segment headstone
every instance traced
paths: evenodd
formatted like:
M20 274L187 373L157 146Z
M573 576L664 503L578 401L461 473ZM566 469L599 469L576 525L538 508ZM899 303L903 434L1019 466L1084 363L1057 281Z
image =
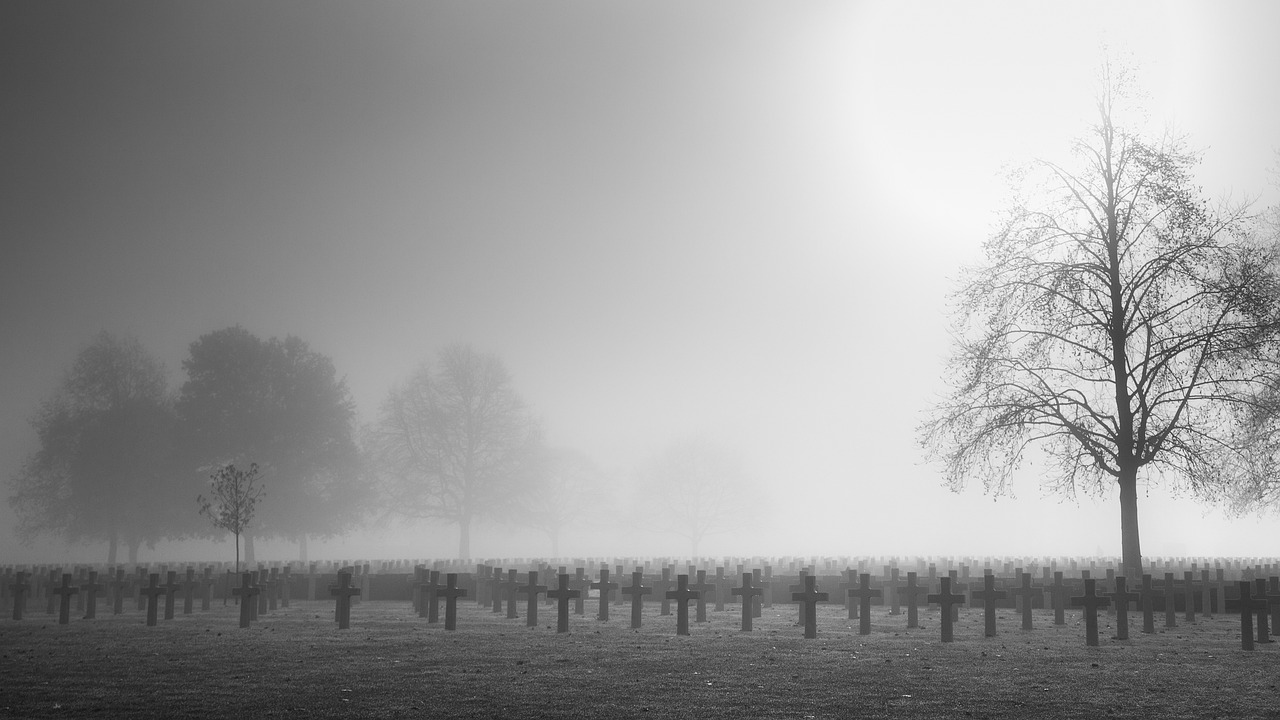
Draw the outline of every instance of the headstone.
M882 579L881 583L882 589L886 603L890 605L890 610L889 614L895 616L901 614L898 590L902 583L900 579L899 569L886 566L885 571L886 578Z
M536 627L538 623L537 616L537 595L547 592L547 586L537 584L538 572L532 570L528 572L528 583L518 589L518 593L527 595L527 618L526 625L529 627Z
M1241 625L1241 634L1242 650L1254 650L1253 619L1253 612L1267 612L1267 604L1264 600L1260 602L1252 597L1251 588L1253 584L1245 579L1237 582L1239 593L1238 608L1240 613Z
M829 597L827 592L817 592L816 587L816 578L812 575L805 575L804 580L804 591L792 593L792 600L801 604L802 610L801 614L804 620L804 638L809 639L816 639L817 635L816 626L816 604L820 601L827 601ZM914 573L909 574L914 577Z
M927 601L932 604L939 604L941 609L941 639L944 643L953 641L953 608L965 602L963 594L951 592L952 577L940 577L940 593L927 595Z
M192 614L194 610L194 593L199 584L195 577L195 571L193 567L187 567L185 579L182 584L183 592L183 614L188 615Z
M457 606L458 598L466 596L468 590L457 586L458 577L457 573L446 573L446 586L438 591L438 595L443 596L446 604L445 625L445 631L456 631Z
M146 602L146 622L147 626L155 626L157 622L159 603L159 597L167 592L164 587L159 585L159 573L149 573L147 586L139 589L139 597L144 597Z
M859 635L869 635L871 631L870 605L872 597L883 597L883 591L878 588L874 589L870 588L870 576L868 572L859 574L860 585L857 589L851 588L846 591L849 596L858 598L860 607L859 618Z
M255 619L259 616L264 615L269 611L269 602L271 594L271 586L269 576L269 571L264 567L259 567L256 576L256 583L260 589L260 593L257 597L257 605ZM355 595L350 598L350 604L357 604L359 596Z
M120 615L123 611L123 605L126 588L126 574L123 568L117 568L115 578L111 584L112 596L112 609L113 615Z
M609 621L609 599L611 592L619 587L619 583L609 581L609 571L607 567L601 567L599 571L600 575L600 581L589 584L591 589L599 589L599 610L597 619L601 621Z
M666 616L670 614L670 601L665 594L671 589L672 583L670 576L670 569L665 567L661 571L660 578L654 582L654 588L660 601L660 614Z
M677 589L665 592L665 597L669 600L674 600L677 605L677 635L689 635L688 624L688 601L698 599L701 594L697 591L688 588L688 575L680 574L677 578Z
M585 616L585 600L592 582L585 576L585 567L576 567L574 575L570 582L570 588L578 591L578 595L574 599L574 614L580 616Z
M98 571L89 571L87 582L80 587L85 598L85 612L84 619L94 619L96 616L96 610L98 598L98 593L104 589L103 585L97 582L98 578Z
M558 604L557 613L557 633L569 633L569 600L580 597L582 591L570 588L570 576L566 573L558 573L558 588L546 592L547 596L556 600ZM607 592L602 592L602 597L607 597ZM609 583L616 586L618 583Z
M984 608L985 637L993 637L997 634L996 625L996 606L995 601L1007 597L1007 591L995 589L995 576L989 573L984 575L984 589L980 591L974 591L972 594L975 599L982 601Z
M438 593L443 587L440 583L440 571L433 569L428 572L428 581L424 588L425 592L425 600L427 608L427 620L429 624L439 623L439 614Z
M752 601L752 614L753 618L759 618L762 614L762 607L766 598L771 594L771 584L763 579L763 574L761 569L753 569L752 573L754 586L762 591L758 594L753 596Z
M1143 597L1138 593L1126 591L1126 577L1118 574L1115 578L1115 592L1110 595L1115 610L1117 633L1117 640L1128 640L1128 606L1130 601L1138 601Z
M281 608L286 608L290 607L291 595L291 566L286 564L281 573L282 577L278 594Z
M518 570L514 568L508 568L507 580L503 582L502 588L506 596L507 610L507 619L514 619L518 618L517 598L520 585L517 578L518 574Z
M725 598L726 594L725 590L728 580L725 576L725 566L717 566L714 582L716 587L715 610L718 612L725 610Z
M696 622L701 623L707 622L707 604L710 598L708 597L711 592L717 588L714 584L707 582L705 570L696 570L696 583L689 585L689 589L697 591L699 595L696 601Z
M254 617L254 610L256 606L255 597L260 590L253 583L253 573L246 571L241 574L241 586L231 590L232 595L238 598L240 609L239 628L249 628Z
M919 628L918 616L920 600L927 598L928 588L924 586L918 585L918 574L914 571L908 571L906 584L898 592L901 598L905 600L907 605L907 628Z
M752 587L753 573L742 573L742 587L731 589L731 594L742 597L742 610L741 631L752 631L752 619L754 615L754 601L763 591L760 587Z
M1084 582L1084 595L1071 598L1072 606L1083 607L1086 627L1086 641L1088 646L1098 646L1098 625L1097 608L1106 606L1109 602L1108 598L1095 594L1096 580L1088 577Z
M1192 571L1185 571L1184 576L1185 618L1186 622L1190 623L1195 621L1195 600L1194 579Z
M1176 627L1176 615L1175 606L1176 590L1174 584L1174 576L1172 572L1164 573L1163 594L1165 601L1165 628L1172 628Z
M839 587L844 594L847 613L847 619L852 620L858 618L858 604L856 601L856 597L848 592L857 588L857 575L855 570L847 567L842 573L846 581L841 583Z
M1033 596L1043 593L1043 588L1033 586L1031 573L1023 572L1020 577L1021 585L1009 593L1021 602L1022 630L1029 631L1033 629Z
M1269 624L1270 602L1267 595L1266 578L1258 577L1254 580L1255 586L1255 601L1258 605L1257 626L1257 643L1271 643Z
M16 621L22 620L27 595L29 594L30 586L26 579L28 574L22 571L18 571L15 576L15 581L11 587L12 601L12 619Z
M174 619L175 607L175 596L177 592L181 587L176 578L177 572L170 570L166 572L166 583L163 587L165 592L165 610L164 617L165 621Z
M338 576L338 585L330 587L329 592L336 600L336 612L338 627L342 630L349 629L352 598L361 595L361 588L351 586L352 573L347 571L339 571Z
M491 599L491 613L496 614L500 614L503 612L504 600L506 594L504 590L504 576L501 567L493 567L488 583L489 589L488 591Z
M651 593L654 588L642 586L643 572L638 569L632 573L632 584L621 589L621 594L631 596L631 629L637 629L641 628L642 616L643 595Z

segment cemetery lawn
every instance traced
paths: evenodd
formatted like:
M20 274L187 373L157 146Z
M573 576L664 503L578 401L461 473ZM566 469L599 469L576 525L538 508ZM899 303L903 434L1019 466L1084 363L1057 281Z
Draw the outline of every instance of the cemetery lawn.
M818 640L803 640L795 605L766 608L750 633L740 632L738 607L708 614L710 623L691 623L691 636L675 636L675 616L659 616L657 603L646 603L643 630L629 630L629 608L613 607L609 623L593 620L594 601L587 601L587 617L571 616L570 634L555 633L555 606L541 606L539 628L526 628L524 617L512 621L462 601L456 633L417 617L406 603L366 602L352 606L350 630L339 631L333 621L333 602L294 602L291 608L267 613L249 629L240 629L233 604L147 627L142 613L108 614L62 626L41 611L0 624L0 718L272 718L893 718L1259 718L1280 716L1280 644L1259 645L1253 653L1240 650L1238 617L1217 616L1148 635L1141 634L1141 615L1131 619L1131 639L1117 641L1111 616L1100 617L1100 648L1086 648L1080 613L1069 613L1067 626L1054 627L1051 612L1036 611L1036 630L1023 632L1016 612L1000 611L998 637L984 639L981 610L962 610L951 645L939 642L938 610L921 613L922 629L906 631L906 617L873 607L873 633L861 637L841 606L819 605Z

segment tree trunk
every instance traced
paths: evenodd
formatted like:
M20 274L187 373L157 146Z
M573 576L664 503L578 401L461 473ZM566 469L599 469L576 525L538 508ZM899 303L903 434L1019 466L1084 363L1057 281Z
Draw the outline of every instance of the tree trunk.
M299 561L305 566L308 562L308 535L304 533L298 537L299 553Z
M255 562L255 558L253 536L249 533L244 533L244 539L245 551L244 555L246 568L252 567Z
M459 545L459 559L464 561L470 558L470 525L471 519L468 515L459 519L460 538Z
M240 533L234 533L235 547L235 571L236 577L239 577L240 571Z
M1117 481L1120 491L1122 546L1122 565L1124 574L1135 581L1143 576L1143 567L1139 533L1137 484L1136 479L1137 467L1124 469Z

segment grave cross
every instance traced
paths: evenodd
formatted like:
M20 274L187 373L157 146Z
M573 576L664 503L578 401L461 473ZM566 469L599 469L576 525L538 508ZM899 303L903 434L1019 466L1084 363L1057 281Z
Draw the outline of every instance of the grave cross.
M538 571L532 570L528 572L528 581L527 585L519 587L518 592L527 596L527 627L536 627L538 623L537 616L537 595L548 592L547 586L537 584Z
M175 594L181 588L176 579L176 571L166 571L166 584L160 587L164 588L165 596L165 609L164 620L172 620L174 617L175 605Z
M1163 595L1165 602L1165 628L1174 628L1176 624L1175 600L1176 596L1174 576L1172 572L1167 572L1164 574Z
M1029 631L1033 629L1033 617L1032 612L1033 596L1043 592L1043 588L1032 586L1032 577L1030 573L1024 571L1021 575L1021 585L1009 593L1022 602L1022 630Z
M361 588L351 586L352 573L348 571L339 571L337 586L331 586L329 590L331 596L336 597L336 612L338 627L343 630L349 629L352 598L361 594Z
M851 568L847 568L842 572L846 581L840 584L839 589L845 593L845 601L847 613L847 619L851 620L858 617L858 605L855 601L855 596L850 594L849 591L857 588L856 571Z
M570 588L580 592L574 599L574 614L580 616L585 616L585 599L590 586L590 581L585 575L585 568L581 567L576 567L574 576L570 582Z
M1069 595L1069 588L1063 583L1063 571L1054 571L1054 581L1049 587L1054 613L1054 625L1065 625L1065 608Z
M503 612L504 598L504 582L502 569L494 567L488 582L489 586L489 592L492 602L490 611L494 614L500 614Z
M115 580L111 583L112 597L112 609L113 615L118 615L123 613L123 604L126 587L126 575L123 568L117 568Z
M1238 605L1241 622L1241 634L1242 650L1254 650L1253 619L1254 610L1265 614L1268 608L1265 599L1253 599L1251 591L1252 582L1245 580L1238 581L1239 595Z
M906 585L899 590L899 595L907 601L907 628L919 628L918 616L920 600L928 595L928 588L918 584L918 574L914 571L908 571Z
M419 618L426 618L425 590L425 583L427 582L428 572L425 566L419 565L414 568L414 581L411 587L411 598L413 607Z
M195 571L193 567L187 567L185 579L182 584L184 592L183 605L183 614L186 615L192 614L194 609L194 591L200 583L195 577Z
M965 602L964 595L960 593L951 593L951 587L952 577L940 577L940 593L927 595L927 602L939 604L941 608L941 634L942 642L953 642L953 616L952 609Z
M1268 616L1270 610L1270 601L1267 594L1266 578L1258 577L1255 581L1255 601L1258 605L1257 630L1257 643L1271 643Z
M1190 623L1195 621L1195 597L1193 573L1190 571L1184 571L1184 578L1185 618L1186 622Z
M974 591L972 595L974 599L982 601L984 608L985 637L993 637L997 634L996 627L996 611L995 600L1007 598L1007 591L995 589L995 578L993 574L984 574L984 589L980 591Z
M1272 615L1271 620L1271 627L1280 631L1280 576L1270 576L1269 581L1269 592L1265 597L1271 608Z
M86 583L81 585L81 590L84 591L85 601L85 612L84 619L94 619L96 616L96 609L98 598L98 593L106 588L98 582L98 575L97 571L90 571L88 575L88 579Z
M660 600L660 614L665 616L670 614L670 601L666 596L672 585L670 577L670 568L664 567L661 571L660 578L654 582L654 587Z
M809 639L816 639L817 635L816 626L816 604L820 601L827 601L829 597L828 593L816 591L816 578L812 575L806 575L804 579L804 591L792 593L792 600L800 603L802 608L802 614L804 621L804 638Z
M25 596L29 588L29 583L26 581L27 573L23 571L18 571L15 576L15 582L11 587L13 600L12 615L13 620L17 621L22 619L23 612L25 608Z
M1144 574L1140 591L1141 603L1143 615L1143 633L1152 634L1155 632L1154 623L1154 599L1157 594L1154 591L1152 584L1152 576L1149 574Z
M771 582L766 581L760 569L752 569L753 581L756 587L760 589L762 593L752 598L752 614L753 618L758 618L762 616L762 607L771 595Z
M257 608L255 612L255 619L258 617L267 613L269 609L269 603L271 595L271 585L269 581L268 572L267 568L259 567L257 574L257 584L260 588L260 592L258 596ZM352 597L352 604L358 603L358 596Z
M458 598L466 596L468 590L457 586L458 573L446 573L446 586L438 591L438 595L443 596L446 604L445 619L445 631L456 631L457 606Z
M898 589L902 584L899 569L886 566L885 571L886 577L881 580L881 585L885 598L890 606L890 615L897 615L901 614L900 603Z
M680 574L677 578L677 589L665 593L666 599L677 601L677 635L689 635L688 622L688 601L698 599L702 593L688 588L688 574Z
M752 586L753 573L742 573L742 588L731 588L731 595L742 596L742 616L741 631L752 631L752 623L754 600L764 592L762 588Z
M58 625L66 625L72 621L72 596L80 591L78 587L72 587L72 574L68 573L63 573L63 584L59 587L52 589L51 593L61 597L58 607Z
M514 619L518 618L517 598L520 585L517 578L518 570L510 567L507 574L507 580L503 582L502 587L506 594L507 612L506 619Z
M609 621L609 597L611 592L619 587L619 583L609 581L610 572L607 567L601 567L599 572L600 574L600 581L590 583L590 589L599 589L599 610L597 619L601 621Z
M439 621L438 591L444 587L439 584L440 574L439 570L430 570L428 573L428 580L425 586L425 596L427 611L427 619L429 624L438 623Z
M693 584L689 585L689 589L700 592L696 602L696 622L701 623L707 622L707 604L710 598L708 596L709 592L717 588L714 584L706 581L706 570L697 570L696 575L697 582Z
M159 585L159 573L149 573L148 578L149 584L145 587L139 588L139 597L146 597L146 622L147 626L155 626L157 623L159 596L166 592L165 588Z
M719 565L716 570L716 575L714 581L716 588L716 601L715 610L718 612L725 610L725 588L728 581L725 575L725 568Z
M240 588L231 588L232 595L238 598L240 609L239 628L248 628L254 618L254 610L256 606L255 597L260 589L253 585L252 573L247 571L241 574L242 581Z
M1138 593L1127 592L1126 585L1126 577L1118 574L1115 578L1115 592L1110 594L1116 612L1117 634L1117 640L1128 640L1128 605L1130 601L1137 601L1143 597Z
M851 588L846 591L848 596L858 598L860 607L859 620L859 635L869 635L871 631L870 605L872 597L883 597L883 590L877 588L873 590L870 586L870 573L860 573L859 578L860 585L857 589Z
M1088 646L1098 646L1098 624L1097 609L1108 605L1110 601L1106 597L1096 594L1095 590L1097 580L1088 577L1084 582L1084 595L1071 598L1072 606L1083 606L1086 626L1086 641Z
M581 591L570 587L570 576L566 573L559 573L558 578L558 588L547 592L547 597L558 600L557 633L569 633L569 600L581 597ZM602 591L602 596L607 597L607 593ZM618 583L609 583L615 587Z
M631 629L637 629L641 628L643 596L652 592L654 588L642 586L643 572L639 568L632 573L632 585L621 589L621 595L630 595L632 604L631 613Z

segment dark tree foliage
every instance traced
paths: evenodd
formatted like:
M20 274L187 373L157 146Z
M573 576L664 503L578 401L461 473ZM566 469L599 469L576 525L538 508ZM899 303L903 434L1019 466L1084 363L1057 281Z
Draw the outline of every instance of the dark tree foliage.
M230 464L223 466L210 476L210 498L200 494L197 498L200 514L210 520L215 527L232 533L234 537L236 558L235 573L240 573L240 537L249 528L254 516L257 504L265 496L265 489L258 484L259 469L257 463L251 463L247 470L241 470Z
M305 559L307 536L330 537L347 531L362 517L369 495L354 434L354 405L331 360L294 336L263 341L238 325L204 335L191 345L189 358L182 363L187 375L177 405L185 430L184 446L190 472L205 474L218 466L255 459L272 491L259 508L259 521L246 537L246 558L252 558L252 538L278 536L298 541Z
M1217 500L1255 474L1239 426L1276 370L1278 294L1274 246L1252 239L1242 210L1216 211L1200 198L1191 174L1197 159L1174 140L1141 138L1115 122L1121 80L1107 74L1097 103L1098 124L1074 146L1074 167L1038 161L1020 178L1027 197L1017 197L1003 229L986 243L986 262L971 270L956 298L956 344L950 367L951 391L921 428L922 444L945 464L948 483L957 490L976 477L995 494L1003 493L1031 448L1050 461L1042 480L1061 494L1118 488L1124 568L1129 575L1143 572L1137 508L1139 477L1164 480L1171 490Z
M496 355L480 353L462 344L443 349L434 368L425 364L406 381L392 389L369 439L388 507L392 511L410 519L442 520L460 527L459 558L469 558L471 523L478 518L507 517L520 503L537 469L541 440L538 426L515 390L505 366Z
M140 545L183 535L194 513L182 511L193 485L185 483L173 460L175 416L163 366L134 339L102 332L80 353L54 396L44 403L33 422L41 448L28 458L11 483L13 494L8 498L19 519L18 533L28 544L41 534L59 536L71 542L108 542L108 563L116 563L119 544L127 546L130 562L136 562Z

